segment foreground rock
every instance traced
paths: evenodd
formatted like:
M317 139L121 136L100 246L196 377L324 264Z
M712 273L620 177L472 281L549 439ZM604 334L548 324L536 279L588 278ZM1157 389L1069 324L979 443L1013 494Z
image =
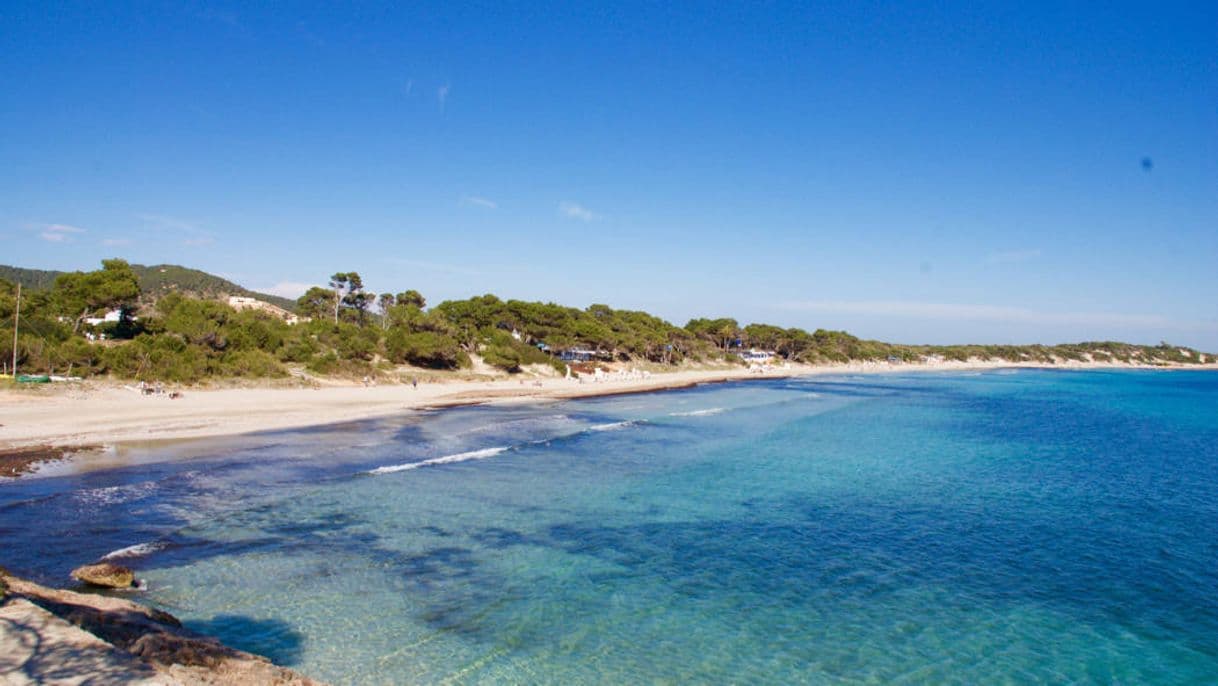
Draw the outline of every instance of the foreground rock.
M138 684L159 684L172 683L139 658L120 650L89 633L55 616L28 600L15 599L0 606L0 683L9 684L73 683Z
M71 572L71 577L84 583L104 588L119 589L128 589L136 585L134 574L131 569L119 565L108 563L98 563L80 567Z
M271 664L267 659L234 649L183 628L172 615L123 599L51 589L16 577L6 576L0 569L0 576L8 587L8 596L0 601L0 684L65 684L126 683L199 685L228 684L275 684L309 686L318 683L288 669Z

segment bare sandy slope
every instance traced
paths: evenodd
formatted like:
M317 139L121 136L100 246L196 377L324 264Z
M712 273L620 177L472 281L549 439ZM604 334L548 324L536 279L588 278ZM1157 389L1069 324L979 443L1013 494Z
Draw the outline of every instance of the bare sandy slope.
M942 371L1011 367L1010 363L941 363L918 365L858 364L831 366L797 366L760 373L741 368L718 370L691 370L654 374L647 378L611 378L598 382L556 378L536 380L462 381L420 383L416 389L406 384L370 386L356 385L309 388L254 388L199 390L186 389L180 399L144 395L120 386L90 384L74 387L0 392L0 450L39 445L62 446L93 446L126 442L235 435L258 431L318 425L392 415L421 408L472 403L536 401L661 390L702 383L813 374ZM1093 364L1072 364L1072 368L1106 366Z

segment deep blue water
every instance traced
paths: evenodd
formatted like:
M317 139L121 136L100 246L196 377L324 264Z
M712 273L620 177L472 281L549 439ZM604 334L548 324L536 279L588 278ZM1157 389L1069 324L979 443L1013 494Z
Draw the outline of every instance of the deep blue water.
M123 450L117 457L129 467L0 482L0 563L40 580L62 585L70 568L128 546L146 544L123 560L150 582L142 598L180 616L188 625L334 683L1214 683L1218 678L1218 373L1002 371L979 374L923 374L758 381L663 393L529 406L466 408L308 430Z

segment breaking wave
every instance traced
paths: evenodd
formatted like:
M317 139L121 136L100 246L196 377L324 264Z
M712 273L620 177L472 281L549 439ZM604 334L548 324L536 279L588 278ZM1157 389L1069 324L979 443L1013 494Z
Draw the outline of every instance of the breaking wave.
M460 462L489 458L509 450L510 446L501 446L453 454L417 462L386 466L373 469L367 473L377 475L386 474L415 469L427 466Z
M167 544L163 542L148 542L125 547L108 553L102 556L101 560L108 560L120 558L138 557L142 557L165 548Z
M618 430L646 423L645 418L636 420L625 420L588 426L580 430L523 442L514 445L493 447L457 453L415 462L384 466L368 470L366 474L381 475L416 469L422 467L490 458L507 451L537 445L547 445L555 441L572 438L583 434ZM570 419L563 415L547 419ZM721 411L721 408L716 408L713 412Z
M690 417L715 415L725 411L725 408L718 407L720 408L713 408L681 412L676 412L670 413L670 416L681 417Z
M636 420L626 420L623 421L601 424L591 426L587 428L587 431L601 432L602 431L610 431L628 427L637 424Z

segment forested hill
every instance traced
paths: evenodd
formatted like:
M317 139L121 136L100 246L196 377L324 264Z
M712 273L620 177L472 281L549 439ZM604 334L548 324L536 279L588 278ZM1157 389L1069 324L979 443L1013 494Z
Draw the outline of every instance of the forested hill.
M295 309L296 301L278 296L252 291L230 281L206 272L177 265L164 264L148 266L133 264L131 268L138 278L141 292L145 297L154 300L170 292L176 292L200 298L213 298L223 296L241 296L252 297L291 311ZM48 270L29 269L4 265L0 265L0 279L20 284L25 288L33 290L50 289L57 277L64 272Z
M146 267L141 265L131 265L139 279L141 290L145 295L151 294L155 297L171 292L190 294L196 297L214 297L221 294L253 297L291 311L295 309L296 304L294 300L278 296L251 291L220 277L198 270L175 265L155 265Z
M49 288L33 288L22 299L18 331L16 285L0 277L0 373L14 359L22 372L192 383L215 378L286 377L303 369L314 375L354 378L397 377L415 367L439 370L475 369L482 363L509 373L567 373L567 361L597 364L649 365L654 370L704 363L741 365L761 363L839 364L853 361L899 364L950 361L1000 361L1051 366L1078 362L1148 366L1218 366L1218 357L1164 342L1156 346L1100 341L1055 345L901 345L861 339L841 330L787 328L761 323L740 324L733 318L697 318L679 326L648 313L595 304L582 309L552 303L503 300L491 294L429 305L417 290L376 294L365 290L359 272L338 272L329 277L330 288L313 286L294 303L295 319L256 308L235 309L217 297L250 292L214 275L175 266L136 267L120 259L106 259L98 271L60 273L0 270L36 286L56 277ZM97 321L103 314L118 310L118 321Z
M21 268L5 265L0 265L0 280L8 281L15 284L19 284L29 290L43 290L48 289L53 285L56 278L64 272Z

